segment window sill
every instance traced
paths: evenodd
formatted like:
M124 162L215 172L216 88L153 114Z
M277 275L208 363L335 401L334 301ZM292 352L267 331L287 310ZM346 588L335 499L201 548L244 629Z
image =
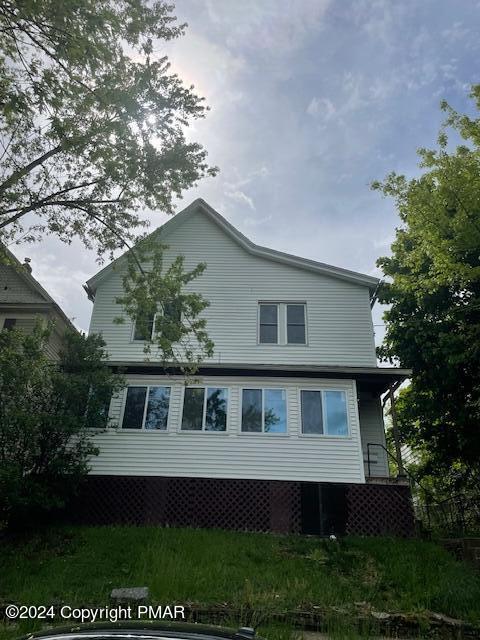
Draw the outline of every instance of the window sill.
M119 433L125 432L126 433L144 433L165 434L169 434L173 433L172 430L164 429L144 429L124 428L119 427L115 428L109 430Z
M257 437L267 437L269 438L274 437L278 437L283 438L290 437L290 433L261 432L252 432L244 431L240 430L238 433L239 436L246 437L250 436Z
M304 438L308 439L310 438L317 439L346 441L347 440L354 440L351 434L343 436L324 434L309 434L299 433L298 436L300 438Z
M202 430L188 429L190 430L184 429L178 429L175 433L182 434L199 434L220 435L225 436L230 435L228 431L228 429L224 431L207 430L201 429Z
M304 348L309 347L309 343L263 343L257 342L257 346L264 347L290 347L288 348L297 347L302 347Z

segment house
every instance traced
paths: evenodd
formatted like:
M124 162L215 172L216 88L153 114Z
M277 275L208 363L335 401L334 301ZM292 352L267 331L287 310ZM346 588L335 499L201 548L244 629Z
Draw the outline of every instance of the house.
M207 269L191 286L211 302L204 313L210 338L216 343L213 356L202 363L195 381L185 381L180 372L165 371L153 352L145 362L144 343L130 320L120 324L112 321L123 312L114 300L121 294L125 260L121 257L91 278L84 288L94 302L90 331L103 334L111 366L123 370L128 386L112 400L110 410L111 426L95 438L101 453L93 459L84 505L88 506L86 517L95 522L128 522L318 533L392 533L410 535L413 525L409 487L403 478L390 478L380 396L410 375L408 370L377 367L371 311L378 282L376 278L259 246L250 241L205 202L198 199L160 228L159 241L167 245L166 262L181 254L185 256L187 269L206 261Z
M45 351L52 360L58 360L63 334L67 331L78 331L60 307L48 293L33 276L29 258L22 264L4 245L0 245L0 330L19 329L30 334L38 321L46 323L52 322L53 329L48 341L45 346Z

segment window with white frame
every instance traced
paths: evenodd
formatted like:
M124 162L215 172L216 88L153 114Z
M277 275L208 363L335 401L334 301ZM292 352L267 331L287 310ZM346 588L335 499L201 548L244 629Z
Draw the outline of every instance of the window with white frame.
M261 344L306 344L306 303L293 303L259 302L258 319L258 342Z
M348 436L349 432L348 422L347 401L346 392L338 390L301 390L301 413L302 433L307 434L337 436Z
M122 422L122 429L167 430L171 387L159 386L127 386Z
M181 428L183 431L206 431L225 432L227 425L228 397L228 389L217 387L185 387Z
M170 339L175 339L175 331L172 331L172 327L176 327L181 321L181 305L179 299L164 303L162 312L148 314L141 322L137 320L134 325L133 336L133 341L144 341L152 339L155 330L160 332L162 326L164 331L168 334ZM163 317L168 321L164 323L159 323L158 319Z
M242 432L253 433L287 433L287 420L286 393L285 389L274 389L250 388L242 390L242 417L241 428Z
M151 340L153 333L155 321L155 314L150 313L145 319L135 321L133 336L133 341L142 341Z

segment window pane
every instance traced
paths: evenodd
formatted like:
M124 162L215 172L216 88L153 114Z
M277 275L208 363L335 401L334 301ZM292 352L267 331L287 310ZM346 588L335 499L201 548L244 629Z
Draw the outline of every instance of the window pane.
M16 323L16 319L14 318L5 318L3 325L3 329L7 330L11 330L15 327Z
M185 391L181 430L202 430L203 411L204 399L204 388L186 388Z
M302 427L302 432L308 434L323 434L322 401L320 391L315 391L301 390L301 397Z
M286 433L286 392L282 389L268 389L264 391L265 395L265 419L264 417L265 432L276 433Z
M181 304L179 300L174 300L164 304L164 315L169 321L174 322L179 324L181 321Z
M134 340L144 341L145 340L150 340L152 336L154 321L154 314L151 314L145 318L138 318L135 324L134 336Z
M265 324L272 324L277 325L277 304L270 305L266 304L260 304L260 323Z
M305 336L305 305L295 305L287 305L287 343L292 344L305 344L306 341Z
M262 432L262 389L243 389L242 406L242 431L249 432Z
M207 388L207 401L205 427L206 430L217 431L226 431L227 409L227 404L228 390L223 388Z
M277 326L269 325L260 325L260 343L272 343L276 344L278 341L278 337Z
M278 305L274 304L260 304L260 318L259 341L261 343L278 343Z
M299 325L287 325L287 342L290 344L305 344L306 340L305 339L305 326Z
M344 436L348 435L348 422L347 417L346 394L342 391L325 391L324 394L326 406L326 411L327 433L330 435Z
M304 309L305 309L304 305L298 305L289 304L287 307L287 324L297 324L304 325L305 321Z
M145 425L145 429L151 429L166 430L168 417L170 394L170 388L166 387L150 387L149 392L147 410Z
M146 387L128 387L127 391L127 395L122 424L122 428L137 429L141 429L142 427L143 416L146 396Z

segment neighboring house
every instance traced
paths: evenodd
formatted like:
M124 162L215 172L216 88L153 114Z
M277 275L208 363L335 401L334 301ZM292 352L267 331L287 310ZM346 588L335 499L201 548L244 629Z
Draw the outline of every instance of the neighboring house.
M32 271L28 258L23 264L4 246L0 246L0 330L18 329L30 334L37 322L53 322L53 329L48 342L45 346L45 350L48 356L54 360L58 359L62 338L66 330L78 331L55 301L32 275Z
M86 289L94 304L89 331L103 335L112 366L123 370L128 387L111 401L110 415L113 426L95 437L101 453L91 461L87 517L100 522L121 521L319 533L372 533L389 532L408 535L413 529L409 488L403 480L389 479L381 399L390 386L407 377L410 371L377 367L371 310L378 282L376 278L255 245L201 199L197 200L160 228L161 243L167 244L166 263L179 253L185 256L187 269L206 261L207 269L191 286L211 302L205 313L208 334L215 344L214 355L202 364L195 382L185 384L182 375L164 372L153 352L145 362L144 343L129 318L122 325L112 321L123 312L114 299L122 293L123 257L112 263L88 281Z

